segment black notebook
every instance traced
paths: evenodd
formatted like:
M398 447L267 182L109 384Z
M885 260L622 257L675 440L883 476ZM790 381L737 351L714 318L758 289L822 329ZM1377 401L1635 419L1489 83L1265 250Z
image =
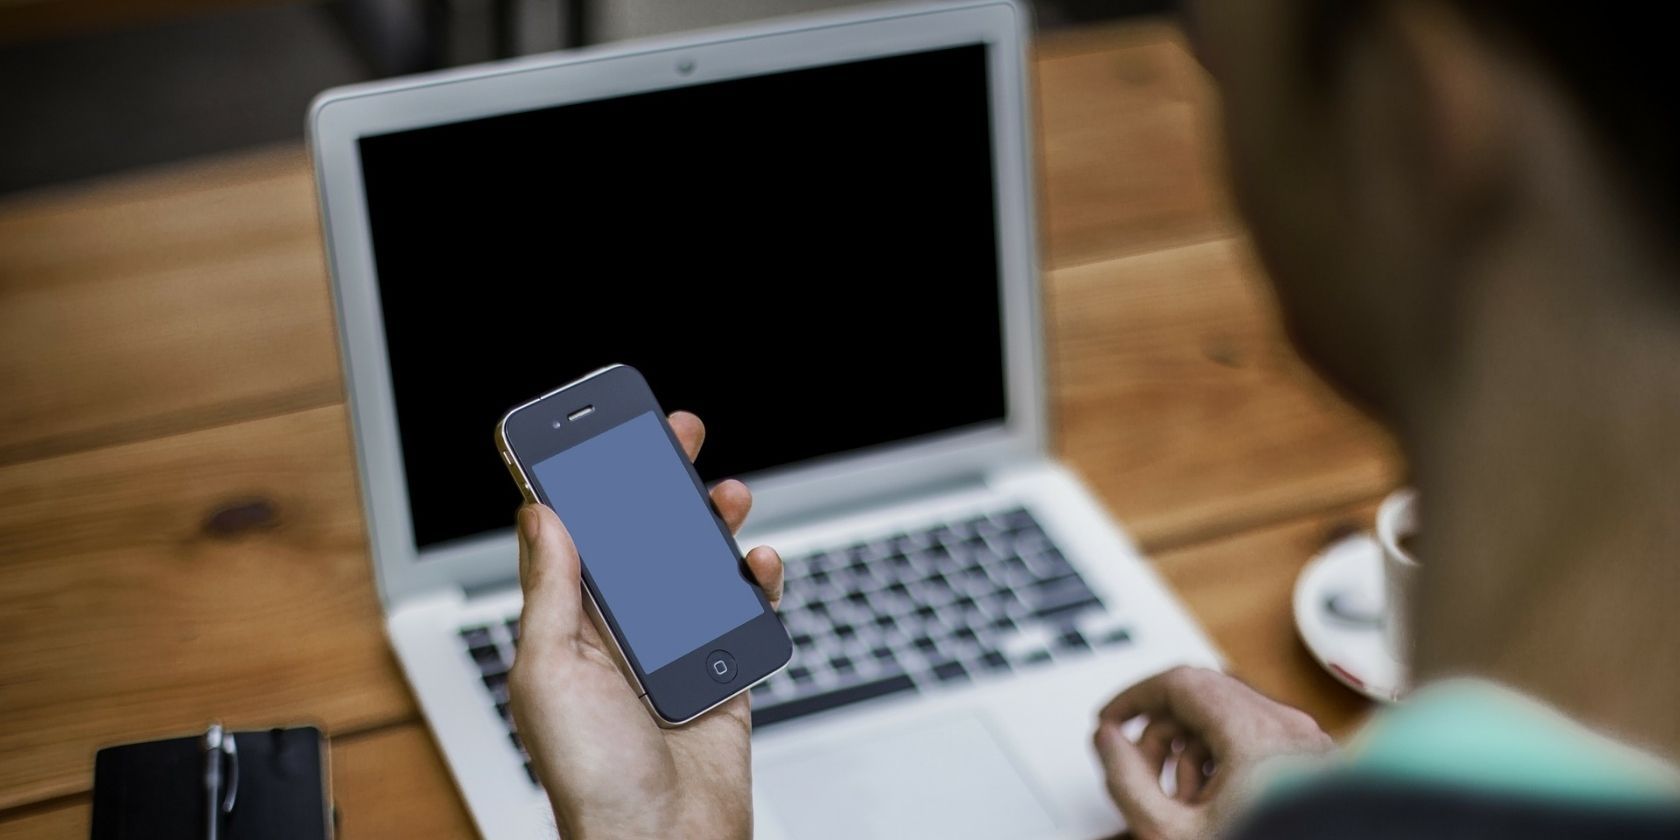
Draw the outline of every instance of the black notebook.
M103 748L96 756L91 840L189 840L205 836L208 800L205 782L206 751L203 735ZM310 726L296 728L232 732L237 748L237 784L230 809L222 816L220 840L328 840L333 836L325 743L319 730ZM231 765L226 785L234 786Z

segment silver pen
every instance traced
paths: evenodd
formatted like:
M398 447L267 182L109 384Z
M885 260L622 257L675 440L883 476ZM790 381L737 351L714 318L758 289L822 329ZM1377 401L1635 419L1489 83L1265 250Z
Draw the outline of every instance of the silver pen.
M221 823L225 814L231 812L237 795L238 779L237 745L233 734L224 730L218 721L211 724L204 737L205 749L205 768L204 781L206 797L206 819L205 840L219 840ZM224 761L228 764L229 770L224 799Z

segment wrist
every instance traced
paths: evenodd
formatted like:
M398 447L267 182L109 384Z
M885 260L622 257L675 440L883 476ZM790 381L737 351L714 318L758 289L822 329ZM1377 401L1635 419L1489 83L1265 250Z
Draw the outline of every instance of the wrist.
M753 820L750 805L743 814L701 813L662 814L658 808L650 807L631 814L618 814L611 817L582 813L551 797L550 802L559 836L565 840L666 840L672 836L717 838L721 840L751 840Z

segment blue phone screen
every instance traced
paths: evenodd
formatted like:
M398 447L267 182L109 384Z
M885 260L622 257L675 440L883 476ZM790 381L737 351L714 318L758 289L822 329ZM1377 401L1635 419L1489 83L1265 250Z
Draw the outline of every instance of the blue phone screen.
M679 452L671 446L658 416L651 410L532 466L533 475L571 535L603 601L620 628L622 639L645 672L652 672L758 616L763 610L751 586L743 579L733 547L719 533L707 502L697 494Z

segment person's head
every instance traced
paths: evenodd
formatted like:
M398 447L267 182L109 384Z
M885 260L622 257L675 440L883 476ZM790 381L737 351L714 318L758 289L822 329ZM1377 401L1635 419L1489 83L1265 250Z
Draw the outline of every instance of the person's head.
M1531 3L1524 0L1192 0L1185 9L1199 54L1219 85L1235 192L1277 289L1291 335L1310 361L1387 421L1404 424L1420 389L1456 362L1455 349L1480 326L1468 312L1478 270L1516 238L1548 235L1539 215L1575 214L1583 226L1616 226L1659 249L1680 205L1674 116L1660 43L1670 37L1655 6Z

